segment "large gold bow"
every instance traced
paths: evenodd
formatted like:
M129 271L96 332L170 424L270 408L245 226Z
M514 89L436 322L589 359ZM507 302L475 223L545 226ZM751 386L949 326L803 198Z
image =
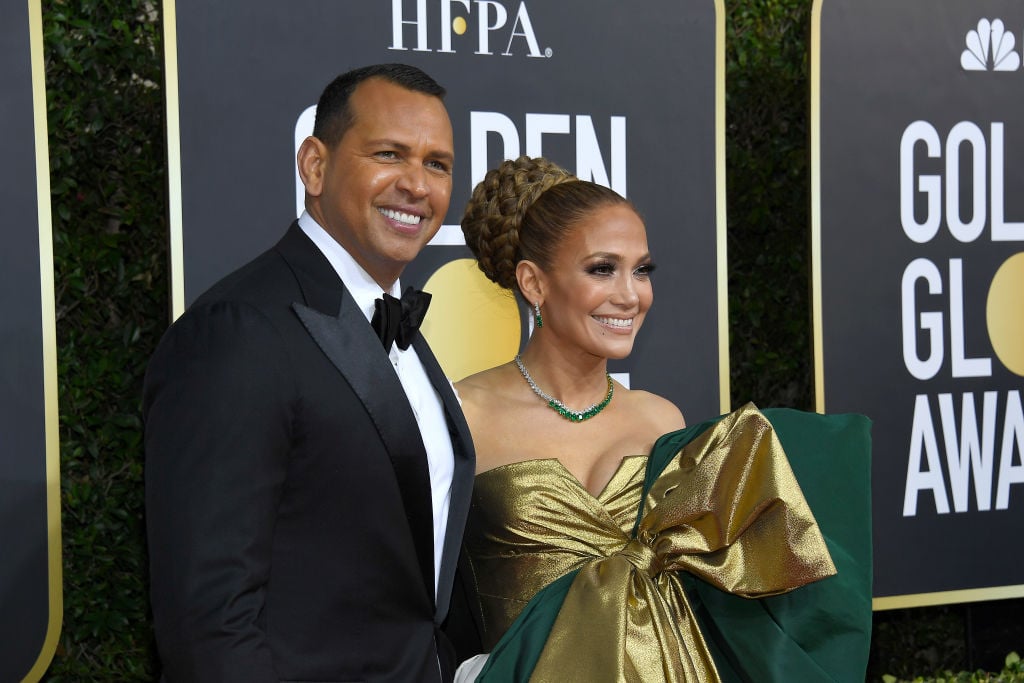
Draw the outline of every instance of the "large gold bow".
M677 572L686 571L727 592L753 598L782 593L837 573L823 539L770 422L750 404L726 417L681 449L650 489L636 538L615 554L586 562L573 582L531 678L535 681L661 681L703 683L720 679Z

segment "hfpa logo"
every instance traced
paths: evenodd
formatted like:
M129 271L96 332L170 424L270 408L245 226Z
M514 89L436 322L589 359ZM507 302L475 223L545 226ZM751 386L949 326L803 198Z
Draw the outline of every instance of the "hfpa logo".
M525 2L520 2L514 11L508 10L506 3L492 0L430 0L432 12L428 13L428 0L414 0L415 12L406 13L406 5L411 4L403 0L392 0L392 43L388 48L394 50L407 50L406 38L411 29L415 28L415 51L454 53L452 35L462 36L471 30L471 21L475 16L477 49L474 54L493 55L491 42L494 37L497 43L496 48L502 56L510 56L525 49L527 57L551 57L553 53L551 48L540 49ZM432 49L428 40L428 25L437 20L440 30L440 45ZM461 6L462 13L453 12L453 5Z
M973 71L1017 71L1021 64L1021 55L1015 51L1015 35L1005 30L1002 19L981 19L976 29L969 30L966 36L966 48L962 53L960 62L964 70Z

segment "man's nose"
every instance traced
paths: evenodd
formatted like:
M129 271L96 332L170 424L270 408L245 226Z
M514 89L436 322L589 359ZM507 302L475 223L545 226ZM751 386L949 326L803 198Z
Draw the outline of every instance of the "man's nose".
M429 194L429 186L426 169L421 164L413 163L406 166L397 184L398 188L416 198L422 198Z

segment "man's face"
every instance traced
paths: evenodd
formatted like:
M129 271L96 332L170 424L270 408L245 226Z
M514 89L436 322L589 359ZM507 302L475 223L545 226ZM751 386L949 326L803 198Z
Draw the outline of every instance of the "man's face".
M307 203L313 216L383 288L388 288L438 230L446 216L452 187L453 144L452 127L446 110L440 98L409 90L380 78L371 78L358 85L348 101L355 119L333 150L325 148L321 176L306 187L313 200Z

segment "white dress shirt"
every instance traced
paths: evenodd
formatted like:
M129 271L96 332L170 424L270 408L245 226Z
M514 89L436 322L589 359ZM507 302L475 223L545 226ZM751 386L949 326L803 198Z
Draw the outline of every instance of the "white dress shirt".
M432 498L434 542L434 588L436 593L448 516L454 467L454 454L441 399L433 387L413 346L403 351L394 343L389 355L416 419L427 456ZM330 262L369 323L374 313L376 299L381 298L383 290L340 244L335 240L305 210L298 220L299 226ZM400 282L396 280L388 294L400 299L401 293Z

